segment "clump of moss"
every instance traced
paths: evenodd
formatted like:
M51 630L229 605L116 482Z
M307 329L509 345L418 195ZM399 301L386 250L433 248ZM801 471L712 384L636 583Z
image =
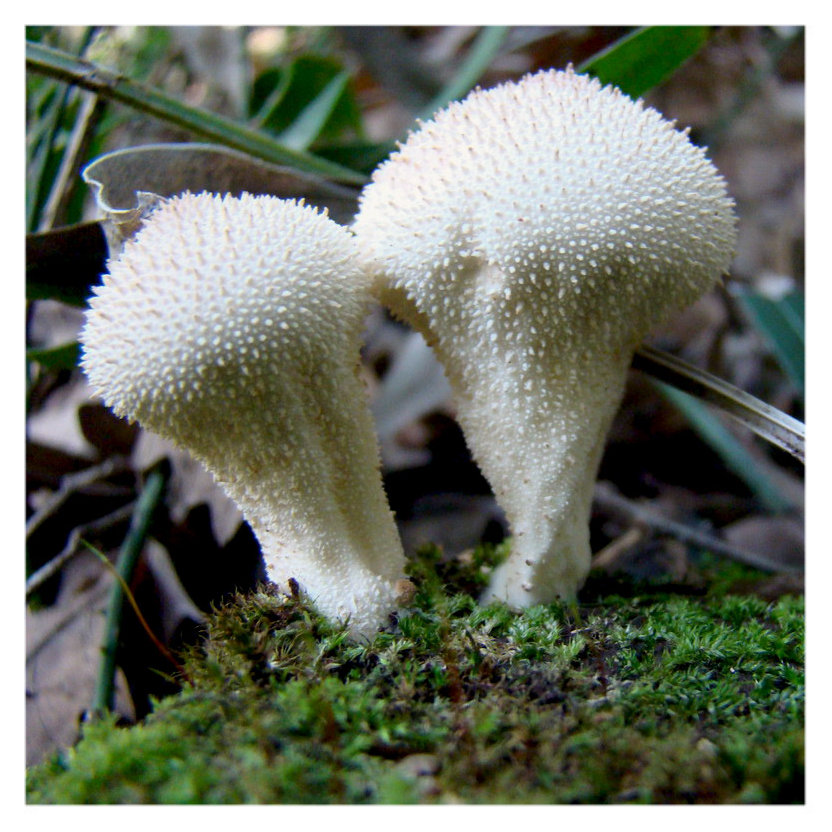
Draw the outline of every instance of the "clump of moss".
M184 658L189 680L180 693L159 702L143 724L121 729L107 719L87 725L78 747L28 771L27 785L30 803L396 803L421 802L520 803L658 803L801 802L803 798L803 597L785 596L771 603L752 595L733 595L724 579L686 594L661 587L603 580L590 583L579 611L549 604L515 614L499 603L481 607L474 600L499 552L485 547L464 562L443 563L435 550L426 550L411 565L418 589L413 606L370 643L357 645L296 598L275 597L265 592L238 598L209 617L205 640Z

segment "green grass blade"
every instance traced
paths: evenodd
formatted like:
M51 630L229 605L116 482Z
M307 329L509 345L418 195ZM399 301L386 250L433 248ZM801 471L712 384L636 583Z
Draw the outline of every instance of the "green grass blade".
M292 84L296 64L292 63L282 72L276 85L262 103L258 109L251 122L253 127L260 128L264 128L266 124L273 114L280 106Z
M669 354L643 344L634 356L633 367L642 371L663 382L717 407L755 433L803 462L805 458L805 427L801 422L726 382Z
M465 96L474 86L499 52L509 31L509 26L487 26L482 28L464 61L453 78L424 109L419 117L423 119L431 118L437 111L451 102Z
M746 484L762 506L770 512L785 512L794 507L786 500L776 485L748 452L727 429L715 414L710 411L702 401L662 382L654 382L668 400L683 413L686 419L695 430L720 457L728 468Z
M652 26L641 28L626 36L579 66L577 70L595 76L604 84L613 84L633 98L638 98L662 82L701 48L710 36L710 26Z
M802 394L805 390L805 312L803 295L798 292L792 292L780 298L771 298L757 292L742 290L737 293L738 300L754 326L769 346L786 374Z
M80 347L77 340L57 347L49 348L33 348L26 351L27 360L36 362L47 369L73 369L77 364L80 353Z
M114 709L116 657L121 627L123 602L125 598L123 586L130 584L149 532L153 515L163 499L170 473L165 465L159 465L149 472L143 489L137 501L128 532L119 552L116 568L119 579L113 585L107 611L101 662L94 698L91 709L92 716L99 717Z
M310 102L291 126L280 135L281 141L286 147L301 151L306 150L317 138L332 115L349 82L349 74L341 71L326 86L323 91Z
M26 65L31 70L86 89L210 140L273 163L316 174L339 181L362 185L366 181L363 175L308 153L291 149L263 134L209 111L187 106L142 84L137 83L113 71L63 52L34 43L26 43Z

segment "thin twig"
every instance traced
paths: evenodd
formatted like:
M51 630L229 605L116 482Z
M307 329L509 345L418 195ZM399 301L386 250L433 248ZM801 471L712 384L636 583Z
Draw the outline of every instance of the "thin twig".
M802 573L804 567L783 563L777 564L757 553L736 547L712 535L673 520L651 511L599 484L595 491L594 502L598 505L620 512L636 522L673 537L685 543L694 545L711 552L766 571Z
M614 563L626 552L634 547L644 539L646 532L644 524L636 524L619 537L612 541L592 556L592 569L607 569Z
M32 574L26 581L26 594L27 598L41 588L45 583L56 575L78 554L83 537L101 532L129 519L136 505L135 500L109 514L88 523L77 526L71 532L63 549L54 557Z
M72 474L68 474L61 478L59 489L30 517L26 524L26 538L28 539L37 528L57 511L69 497L76 493L82 488L121 472L129 469L128 461L123 456L114 456L106 459L101 463Z

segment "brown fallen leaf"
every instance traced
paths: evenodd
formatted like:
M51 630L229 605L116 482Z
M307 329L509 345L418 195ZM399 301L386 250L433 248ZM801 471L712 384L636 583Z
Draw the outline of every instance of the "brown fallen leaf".
M26 764L31 765L41 761L51 752L71 746L77 741L82 717L92 703L98 672L106 606L113 580L92 555L81 555L66 567L61 591L56 603L48 608L26 614ZM123 677L119 671L116 682L116 712L132 722L136 715Z
M725 540L741 549L764 553L773 566L787 566L800 567L804 564L805 541L805 532L802 519L792 517L761 515L753 515L737 521L725 527L722 531Z

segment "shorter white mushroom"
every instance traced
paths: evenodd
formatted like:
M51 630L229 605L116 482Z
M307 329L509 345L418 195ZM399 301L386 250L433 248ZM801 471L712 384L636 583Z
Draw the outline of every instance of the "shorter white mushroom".
M378 170L363 195L354 228L366 267L375 270L383 301L425 336L443 364L454 392L458 416L472 451L513 527L512 555L495 573L488 593L518 607L572 597L585 579L590 563L588 522L594 481L609 425L619 404L633 352L648 331L708 289L729 267L735 239L735 220L724 182L702 152L654 110L571 70L543 72L487 91L476 91L426 123Z
M84 369L94 389L113 410L184 447L203 463L240 507L259 540L269 578L286 591L292 578L328 618L349 620L352 634L368 636L386 622L406 587L402 546L382 488L376 439L359 372L360 337L370 297L367 278L357 267L351 233L308 206L270 197L227 197L187 194L162 203L110 267L91 302L82 336Z

